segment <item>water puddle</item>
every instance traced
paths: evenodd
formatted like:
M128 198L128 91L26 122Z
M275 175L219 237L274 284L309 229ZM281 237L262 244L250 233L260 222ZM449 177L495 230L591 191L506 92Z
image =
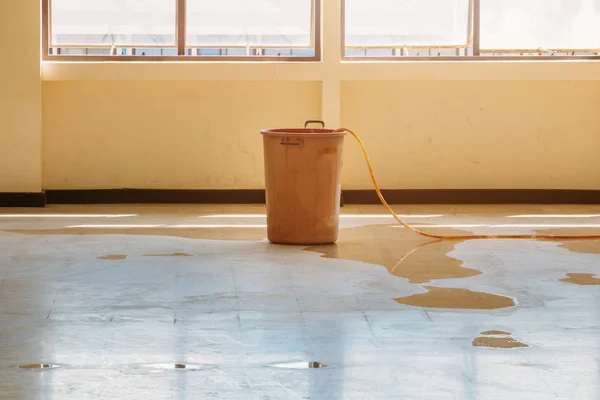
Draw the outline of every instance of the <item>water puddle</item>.
M480 275L481 271L463 267L463 262L448 255L460 241L437 241L424 238L396 225L371 225L362 227L341 230L339 242L333 245L309 247L305 250L321 253L324 257L357 261L385 266L393 276L405 279L414 284L425 284L435 280L465 278ZM505 296L456 288L442 288L430 286L423 286L428 292L394 299L399 304L430 308L491 310L512 307L516 305L515 299ZM445 235L466 235L471 233L451 228L435 229L433 225L429 231Z
M517 303L513 298L505 296L481 292L472 291L467 289L433 287L429 286L422 286L429 292L393 299L398 303L411 306L430 308L453 309L464 309L489 310L514 307Z
M105 260L125 260L127 257L127 255L108 255L104 256L98 257L98 259Z
M586 273L567 273L568 278L561 279L560 281L568 283L580 285L585 286L600 285L600 278L596 277L596 274Z
M18 366L20 369L24 369L38 371L47 370L51 370L60 368L60 366L59 365L51 364L27 364L23 365Z
M568 240L564 241L561 241L559 247L569 250L570 252L586 254L600 254L600 240Z
M463 262L448 255L460 241L437 241L421 237L405 229L401 228L397 225L372 225L341 230L339 239L337 244L321 246L311 246L305 250L323 254L327 258L350 260L379 265L386 267L391 274L416 284L427 283L437 279L465 278L480 275L481 271L462 267ZM429 229L429 231L446 235L465 235L471 232L447 228L440 229Z
M143 256L150 257L193 257L193 255L186 253L174 253L170 254L151 254L145 255ZM108 255L104 256L98 257L98 259L107 260L124 260L129 256L125 255Z
M319 362L294 362L290 363L286 363L274 364L271 366L277 368L292 369L314 369L327 368L328 366Z
M495 349L506 349L523 348L527 348L530 346L512 338L511 333L507 332L497 331L487 331L480 334L485 336L475 338L471 344L475 347L481 347Z
M393 225L372 225L341 229L338 243L334 245L306 247L305 250L319 253L328 258L356 261L384 266L391 275L405 279L414 284L426 284L436 280L464 278L480 275L482 271L463 267L463 261L449 255L461 241L436 241L422 237L394 223ZM137 227L103 228L80 228L46 230L17 230L9 231L14 233L79 235L94 234L122 234L168 236L197 239L260 241L266 237L266 228L192 228ZM426 287L427 293L395 299L398 303L423 307L442 308L491 309L511 307L516 304L513 298L461 289ZM471 233L453 228L439 228L433 225L422 230L444 235L466 235ZM191 256L184 253L157 254L147 255L152 257ZM101 259L117 260L127 256L107 256Z
M173 253L171 254L154 254L144 255L147 257L192 257L193 255L185 253Z
M588 240L569 239L569 240L553 241L561 244L558 247L566 249L572 252L586 254L600 254L600 240ZM561 235L600 235L600 229L591 227L592 228L566 228L558 229L538 230L534 231L538 234ZM551 240L542 240L546 242Z
M491 331L486 331L481 333L481 335L487 336L508 335L512 335L510 334L512 333L508 332L493 330L489 330Z

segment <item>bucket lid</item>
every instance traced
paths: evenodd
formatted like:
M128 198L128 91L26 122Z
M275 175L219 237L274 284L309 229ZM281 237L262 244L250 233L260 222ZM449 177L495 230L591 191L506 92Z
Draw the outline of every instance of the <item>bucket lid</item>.
M267 136L290 136L290 135L306 137L337 137L344 136L346 132L336 132L332 129L325 129L325 123L322 121L306 121L304 128L287 128L265 129L261 130L261 134ZM322 129L311 129L307 128L310 123L317 123L322 125Z

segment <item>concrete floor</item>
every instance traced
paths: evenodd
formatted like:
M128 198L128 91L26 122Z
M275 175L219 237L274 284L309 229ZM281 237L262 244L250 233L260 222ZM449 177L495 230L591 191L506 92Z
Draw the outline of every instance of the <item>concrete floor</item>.
M270 245L266 242L264 208L260 206L66 206L35 210L0 209L0 399L520 399L600 399L600 278L600 241L481 240L431 243L395 225L380 207L345 207L339 244L332 246L303 248ZM431 232L518 233L600 233L600 206L397 206L412 222Z

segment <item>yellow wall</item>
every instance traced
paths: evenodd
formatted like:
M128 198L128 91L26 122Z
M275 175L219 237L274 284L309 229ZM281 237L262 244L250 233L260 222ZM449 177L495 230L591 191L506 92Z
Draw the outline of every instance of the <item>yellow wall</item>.
M41 188L41 88L40 65L40 13L39 0L2 0L0 4L0 176L0 192L39 192Z
M305 119L324 117L331 126L346 125L360 132L372 155L378 177L385 188L499 188L600 189L600 63L592 61L446 62L340 62L340 0L324 1L323 63L43 63L43 98L40 77L40 5L38 0L0 1L0 44L5 58L0 61L0 192L79 188L122 188L223 189L262 188L264 184L260 127L300 126ZM344 188L371 188L363 161L355 143L346 142Z
M381 186L387 188L437 188L600 189L600 81L387 81L365 82L343 82L342 89L342 124L358 130L369 149ZM348 189L368 188L370 180L362 161L362 154L352 144L346 153L344 186Z
M382 188L511 188L600 189L600 81L354 81L341 83L341 123L358 131L368 146ZM81 81L44 82L43 110L44 154L44 189L109 188L234 189L263 187L262 142L257 130L267 127L300 126L303 120L321 116L321 83L276 81L247 82ZM344 189L371 188L369 178L357 146L348 138L345 157Z
M229 189L264 188L261 128L299 126L307 119L321 118L321 82L281 82L269 81L257 82L72 81L68 82L45 82L43 86L44 189L83 188Z

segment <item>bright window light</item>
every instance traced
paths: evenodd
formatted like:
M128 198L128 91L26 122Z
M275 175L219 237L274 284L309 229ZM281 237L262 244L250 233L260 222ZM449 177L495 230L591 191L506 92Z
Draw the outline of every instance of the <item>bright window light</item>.
M519 215L507 216L507 218L593 218L600 217L600 214L556 214L552 215L540 214L533 214L529 215Z
M469 0L346 0L346 13L345 17L346 25L346 46L403 46L466 45L468 41Z
M442 228L510 228L600 228L600 224L458 224L424 225L418 224L412 225L411 223L411 227L416 228L429 228L433 229ZM392 226L392 228L405 228L398 224L397 226Z
M128 224L124 224L108 225L110 224L99 225L93 224L95 225L75 225L67 226L67 228L95 228L116 229L139 228L157 228L164 227L167 225L140 225Z
M393 216L389 214L341 214L339 218L346 219L393 219ZM201 216L201 218L266 218L266 214L221 214L217 215L211 215ZM443 215L435 215L400 215L400 217L405 218L436 218L443 217Z
M481 49L600 49L600 0L481 0Z
M309 47L315 42L312 34L312 0L220 0L216 1L198 0L187 0L187 45L194 46L256 46Z
M200 216L200 218L266 218L266 214L222 214L218 215L210 215Z
M78 228L101 229L118 229L141 228L164 228L187 229L207 229L230 228L267 228L266 224L255 224L251 225L237 224L224 225L215 224L213 225L209 224L187 225L154 225L132 224L117 224L113 225L105 224L90 224L88 225L75 225L67 226L67 228Z
M487 227L490 225L478 224L447 224L437 225L439 224L433 225L426 225L414 224L416 225L411 224L410 226L414 228L472 228L483 227ZM394 228L405 228L401 225L396 225L390 227Z
M247 225L243 224L200 224L198 225L170 225L166 227L170 228L191 229L209 229L230 228L265 228L268 226L265 224L251 224Z
M96 46L101 45L176 46L176 0L51 0L51 15L52 33L51 42L54 47L78 45L84 45Z
M600 228L600 224L502 224L498 225L490 225L490 227L499 228Z
M138 214L0 214L0 218L117 218L134 217Z
M75 225L67 226L67 228L125 229L132 228L164 228L187 229L211 229L234 228L249 228L262 229L268 226L265 224L178 224L174 225L134 224L90 224L88 225ZM479 228L483 227L488 228L600 228L600 224L441 224L431 225L415 224L411 227L418 228ZM395 225L391 228L404 228L400 225Z

